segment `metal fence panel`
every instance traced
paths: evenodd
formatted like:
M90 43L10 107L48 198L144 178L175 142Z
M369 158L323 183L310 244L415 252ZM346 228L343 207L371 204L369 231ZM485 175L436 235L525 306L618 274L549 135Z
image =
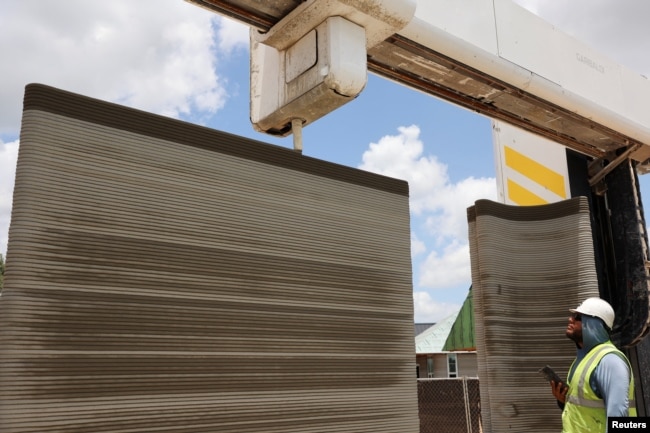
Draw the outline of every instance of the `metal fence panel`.
M480 412L480 403L479 380L475 378L459 378L455 379L418 379L418 391L420 426L420 433L481 433Z

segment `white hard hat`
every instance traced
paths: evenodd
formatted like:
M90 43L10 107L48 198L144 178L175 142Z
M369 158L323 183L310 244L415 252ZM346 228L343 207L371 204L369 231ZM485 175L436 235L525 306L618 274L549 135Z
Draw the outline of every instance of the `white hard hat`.
M599 318L603 321L608 328L612 330L615 314L613 309L609 303L597 297L593 297L587 299L583 302L575 309L570 309L569 311Z

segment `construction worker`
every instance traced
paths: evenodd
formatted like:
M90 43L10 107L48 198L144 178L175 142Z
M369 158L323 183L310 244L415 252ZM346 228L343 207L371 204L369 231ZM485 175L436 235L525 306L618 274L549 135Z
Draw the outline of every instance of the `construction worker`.
M565 334L570 339L576 343L577 353L568 373L568 384L551 382L551 391L563 409L562 415L563 433L586 433L607 432L607 417L616 417L637 416L634 404L634 385L631 366L625 355L612 344L609 335L614 322L614 311L610 304L599 298L588 298L576 308L568 310L572 313L569 319Z

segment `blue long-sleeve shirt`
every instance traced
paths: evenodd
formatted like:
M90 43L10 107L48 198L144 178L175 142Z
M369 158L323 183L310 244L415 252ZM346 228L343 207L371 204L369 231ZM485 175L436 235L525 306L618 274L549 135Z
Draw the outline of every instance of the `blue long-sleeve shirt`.
M630 380L630 373L628 365L626 361L616 354L608 354L603 357L594 371L590 379L590 385L596 394L604 400L608 417L619 417L628 416L628 408L629 406L628 395Z

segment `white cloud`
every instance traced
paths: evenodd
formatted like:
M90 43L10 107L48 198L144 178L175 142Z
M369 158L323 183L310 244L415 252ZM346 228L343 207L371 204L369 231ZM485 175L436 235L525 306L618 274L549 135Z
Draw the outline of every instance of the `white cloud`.
M249 40L243 36L242 27L203 9L179 0L121 0L103 1L69 0L62 2L34 0L5 0L0 3L0 51L5 59L0 90L0 137L6 140L15 140L19 134L24 88L27 83L37 82L94 97L173 117L185 116L208 117L224 106L228 93L225 81L218 74L219 60ZM3 144L0 140L0 252L5 255L15 172L17 141Z
M3 143L0 140L0 165L3 169L0 172L0 254L6 256L7 249L8 233L13 196L13 191L16 163L19 145L19 141L15 141L8 143Z
M11 66L3 68L3 81L0 90L0 135L17 135L22 107L22 97L25 85L31 82L39 82L97 98L113 101L148 111L175 117L196 112L213 113L222 107L227 96L227 91L217 73L219 40L215 40L219 19L215 14L185 2L176 0L118 0L106 1L68 0L64 2L55 2L35 0L11 0L0 3L0 51ZM235 45L229 32L230 23L220 27L219 34L231 46Z
M426 252L426 246L424 242L419 239L417 233L415 232L411 232L411 257L413 258L425 252Z
M444 187L428 197L426 208L436 212L427 215L426 224L429 232L441 242L447 239L462 239L466 241L468 236L467 229L467 208L473 205L476 200L483 199L497 200L496 180L492 178L479 178L469 177L455 184L446 183Z
M399 135L381 137L378 143L371 143L368 150L363 154L363 161L360 168L370 171L407 180L410 188L410 206L415 219L424 218L426 233L419 232L411 234L411 255L419 277L415 287L424 288L443 289L461 285L467 287L471 284L466 211L477 199L487 199L496 200L496 180L492 178L478 178L470 177L454 184L449 178L446 165L440 162L434 155L423 155L424 146L419 138L420 130L416 125L398 128ZM424 260L417 257L428 250L429 253Z
M429 227L437 237L466 237L466 208L472 205L474 201L481 198L496 199L496 182L494 178L482 178L478 179L471 177L454 184L449 179L447 165L439 161L435 155L423 155L424 145L420 139L420 127L413 125L398 128L399 135L383 136L378 143L371 143L362 156L362 163L358 168L408 181L410 193L410 209L416 215L430 215Z
M172 25L163 25L156 48L146 47L144 59L132 65L125 65L123 80L116 85L120 94L112 98L123 104L173 117L188 115L195 110L212 113L222 107L226 98L226 92L216 73L216 58L212 51L213 45L212 41L213 31L209 21L195 22L189 20Z
M424 146L419 138L420 128L415 125L398 128L399 135L385 136L380 139L378 143L371 143L368 150L363 153L361 169L408 181L409 185L411 211L417 214L421 213L431 199L432 194L444 187L448 183L447 166L439 162L435 156L422 156Z
M441 253L437 251L430 252L424 261L419 264L420 272L420 276L417 285L422 288L439 289L446 289L458 286L470 287L471 281L471 273L469 247L467 243L457 239L444 246Z
M249 44L249 27L233 20L223 19L220 22L218 33L219 47L220 51L227 53L239 48L247 48Z
M452 303L438 302L433 299L428 292L422 291L417 291L413 293L414 305L414 314L416 323L431 323L438 322L460 309L462 305Z

